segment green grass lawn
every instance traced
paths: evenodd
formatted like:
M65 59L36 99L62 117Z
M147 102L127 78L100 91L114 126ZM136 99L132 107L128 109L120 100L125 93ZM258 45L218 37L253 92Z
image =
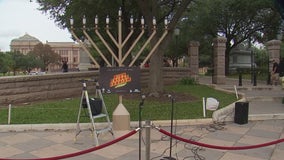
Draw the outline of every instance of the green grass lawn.
M79 107L80 97L76 98L44 102L21 106L12 106L11 119L11 124L30 124L53 123L76 123ZM179 84L165 87L166 92L177 93L188 94L196 99L192 100L178 101L178 99L174 101L174 119L190 119L203 118L202 105L202 97L215 97L220 103L219 108L226 106L236 101L235 94L231 94L215 90L207 86L201 85L183 85ZM152 100L146 98L142 111L142 120L170 120L172 100L168 98L162 101ZM139 104L142 98L123 98L123 103L130 114L131 121L138 121ZM118 103L118 95L114 94L104 94L105 103L111 119L112 119L112 114ZM0 124L7 124L8 107L0 107ZM80 122L91 122L88 118L82 116ZM211 117L212 111L207 111L207 117ZM85 115L84 112L80 115Z

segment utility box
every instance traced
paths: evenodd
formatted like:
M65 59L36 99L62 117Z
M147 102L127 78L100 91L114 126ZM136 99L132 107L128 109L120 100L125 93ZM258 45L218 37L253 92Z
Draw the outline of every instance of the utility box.
M249 103L247 102L236 102L235 105L235 111L234 122L238 124L247 124L248 122L249 105Z

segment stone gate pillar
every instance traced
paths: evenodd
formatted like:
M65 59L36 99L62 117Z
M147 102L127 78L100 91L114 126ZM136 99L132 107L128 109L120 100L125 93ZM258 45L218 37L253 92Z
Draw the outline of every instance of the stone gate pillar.
M199 63L199 49L200 43L197 41L190 41L188 49L189 60L190 76L192 78L193 78L198 81Z
M213 40L213 45L214 49L213 54L213 74L212 83L215 84L225 84L225 56L226 44L225 44L227 40L225 37L218 37L214 39Z
M281 41L279 40L270 40L272 41L268 41L266 44L267 47L269 60L275 59L274 60L279 63L280 61L280 49ZM270 72L272 69L272 64L270 61L269 70Z

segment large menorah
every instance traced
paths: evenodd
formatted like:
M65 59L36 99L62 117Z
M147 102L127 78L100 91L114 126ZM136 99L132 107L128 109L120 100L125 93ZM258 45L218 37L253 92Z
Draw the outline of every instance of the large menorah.
M99 19L96 14L94 28L96 35L106 48L111 55L112 59L114 59L118 65L120 67L124 66L124 63L127 58L141 39L145 32L145 21L143 17L140 20L141 25L140 29L140 33L135 39L125 53L123 53L123 49L133 34L134 32L134 20L132 15L129 20L130 24L130 30L125 39L123 39L122 32L122 11L123 10L119 9L118 14L118 34L116 39L110 31L109 23L110 25L110 20L109 16L106 17L105 22L106 26L105 31L110 39L117 49L117 54L112 50L111 42L107 42L100 32L98 27ZM119 130L124 130L130 128L130 118L121 117L116 117L116 113L124 115L128 113L128 117L129 117L129 113L123 105L122 102L122 96L119 96L119 104L113 113L113 128ZM157 26L156 19L157 18L153 17L152 22L152 31L150 35L147 40L140 43L144 43L137 53L133 55L131 60L128 66L129 67L133 66L148 45L150 45L150 42L157 33ZM106 56L98 46L87 32L86 23L86 17L84 16L82 20L83 25L82 30L83 34L106 64L109 67L113 67L113 66L106 57ZM143 68L145 63L147 62L154 53L157 48L168 33L168 20L169 19L165 18L164 23L164 32L155 44L151 46L151 50L146 55L146 56L140 65L141 68ZM78 37L74 31L74 20L71 16L70 23L71 27L70 31L72 35L82 48L88 55L98 69L100 67L99 63L93 57L88 46ZM125 124L123 125L116 125L116 123ZM115 122L116 120L120 122ZM124 125L127 124L127 126Z

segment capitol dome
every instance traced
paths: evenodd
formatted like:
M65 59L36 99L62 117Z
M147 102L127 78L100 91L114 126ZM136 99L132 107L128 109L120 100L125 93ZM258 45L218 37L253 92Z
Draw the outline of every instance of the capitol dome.
M34 46L38 44L39 43L41 43L41 41L40 41L36 38L26 33L26 34L18 38L13 39L10 44L11 50L12 51L20 51L20 52L25 54L32 50L33 50Z
M20 42L27 42L27 41L31 42L35 42L39 43L40 41L36 38L32 36L30 36L30 35L26 33L25 35L18 38L12 40L11 43Z

